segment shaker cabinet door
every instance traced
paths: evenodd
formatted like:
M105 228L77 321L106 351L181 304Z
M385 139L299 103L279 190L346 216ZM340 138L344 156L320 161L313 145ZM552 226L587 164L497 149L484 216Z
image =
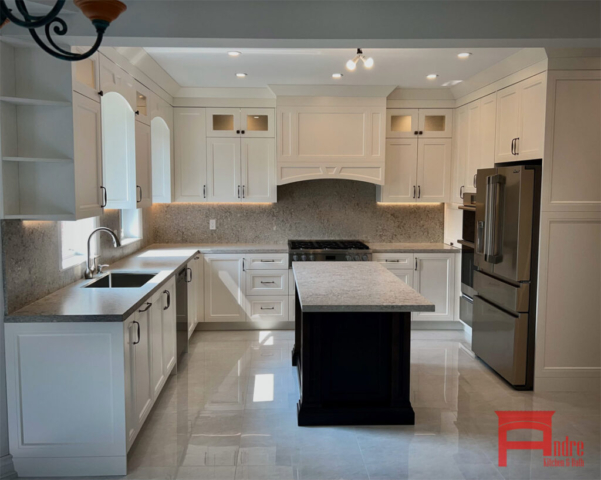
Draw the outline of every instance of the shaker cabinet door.
M417 183L417 201L422 202L447 202L450 197L450 183L451 153L452 139L419 139L418 144Z
M136 148L136 204L137 208L145 208L152 205L152 173L151 152L152 148L151 141L151 130L150 126L137 120L135 128Z
M240 148L241 139L237 138L209 138L207 141L207 198L209 202L221 202L225 203L238 202L242 201L242 187L240 175L241 171Z

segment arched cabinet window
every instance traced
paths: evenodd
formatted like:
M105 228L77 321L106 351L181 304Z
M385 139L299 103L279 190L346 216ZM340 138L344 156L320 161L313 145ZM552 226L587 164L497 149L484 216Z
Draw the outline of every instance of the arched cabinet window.
M104 185L106 189L106 208L113 209L133 209L137 208L136 187L136 147L135 143L136 133L135 113L125 96L115 90L103 94L101 102L103 150L103 171Z
M152 167L152 187L153 203L171 203L171 131L166 121L161 117L156 116L151 122L151 145Z

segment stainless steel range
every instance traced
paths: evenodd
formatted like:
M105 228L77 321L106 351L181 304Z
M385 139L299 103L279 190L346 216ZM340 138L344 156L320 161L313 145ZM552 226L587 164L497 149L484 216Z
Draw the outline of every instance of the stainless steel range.
M354 240L288 240L290 265L295 261L371 261L372 257L372 252L366 244L360 241Z

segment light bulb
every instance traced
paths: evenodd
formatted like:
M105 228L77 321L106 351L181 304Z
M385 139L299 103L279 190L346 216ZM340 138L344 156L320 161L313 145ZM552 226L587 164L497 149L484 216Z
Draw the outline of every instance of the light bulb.
M332 73L332 78L337 79L338 79L342 78L343 74L339 73L334 73L333 75Z
M237 57L241 55L241 52L237 51L230 51L229 50L228 55L232 57Z
M372 57L370 57L366 59L363 56L363 60L365 68L370 69L374 66L374 61Z
M236 77L241 78L243 78L247 76L247 74L245 73L236 73Z
M466 59L470 57L473 54L466 52L462 53L460 53L458 54L458 58L462 59Z
M346 68L350 71L354 71L356 68L356 61L353 59L349 60L348 60L346 64Z

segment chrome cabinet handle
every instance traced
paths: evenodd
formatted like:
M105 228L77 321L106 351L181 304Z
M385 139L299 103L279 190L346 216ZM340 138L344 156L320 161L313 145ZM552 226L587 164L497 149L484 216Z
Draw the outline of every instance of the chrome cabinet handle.
M139 322L135 321L131 322L134 323L137 325L137 341L131 343L134 345L136 345L140 343L141 337L140 330L140 326Z
M463 191L464 187L463 184L460 188L460 192L459 195L462 200L464 198Z
M275 284L275 281L262 281L259 283L264 284Z
M102 189L103 195L103 199L101 204L101 208L105 208L108 202L107 193L107 192L106 188L104 186L100 186L101 191Z
M386 259L385 262L390 263L398 263L401 261L398 259L394 260Z
M190 283L192 280L192 272L191 268L186 268L186 272L189 273L189 279L187 276L186 281L188 283Z
M261 307L261 310L273 310L276 308L274 307Z
M145 308L141 309L138 310L139 313L143 313L147 311L152 305L152 303L150 302L146 302L146 304Z
M170 293L168 290L164 290L163 293L167 295L167 305L162 309L164 310L168 310L171 304Z
M142 200L142 190L141 186L137 185L136 187L138 192L138 188L139 189L140 197L140 199L135 201L137 201L137 203L140 203Z
M265 260L261 259L260 262L263 263L273 263L276 261L272 259L273 260Z

